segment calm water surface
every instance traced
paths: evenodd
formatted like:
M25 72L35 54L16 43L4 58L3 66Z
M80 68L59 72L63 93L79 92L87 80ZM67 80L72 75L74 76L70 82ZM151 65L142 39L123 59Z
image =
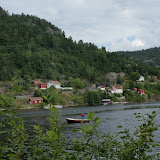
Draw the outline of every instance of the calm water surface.
M95 112L95 117L99 117L103 120L102 121L99 128L100 132L105 133L113 133L111 134L117 133L117 125L121 125L132 130L139 124L136 123L139 123L135 118L133 114L136 113L152 113L152 111L159 111L160 109L160 103L149 103L145 104L122 104L110 105L102 106L104 105L98 106L91 106L71 107L59 109L61 120L64 125L64 132L68 132L70 133L72 128L73 129L77 127L80 127L80 124L67 124L66 119L64 119L68 117L73 118L81 118L81 113L85 113L85 118L87 118L87 113L91 112ZM19 114L23 119L25 123L25 125L29 132L32 132L34 124L35 125L39 125L45 128L49 127L48 119L46 118L50 116L50 110L40 109L31 109L27 110L21 110ZM159 114L156 118L156 122L160 121Z
M160 110L160 103L149 103L145 104L121 104L101 106L91 106L71 107L59 109L60 116L61 118L62 124L64 124L63 134L66 139L70 140L74 138L78 138L78 133L72 133L72 130L76 128L80 128L80 124L67 124L67 122L65 118L69 117L72 118L81 118L81 113L85 113L85 118L87 118L87 113L91 112L95 112L95 117L99 117L103 120L102 121L98 129L100 134L107 134L109 133L115 135L118 131L117 126L121 125L129 129L132 134L135 129L135 128L140 122L135 118L134 113L143 113L143 114L147 113L151 114L153 110L159 112ZM33 126L35 125L39 125L43 127L45 129L49 128L49 123L47 117L51 116L50 115L50 110L40 109L30 109L28 110L21 110L19 114L22 118L29 134L32 135L33 131ZM160 137L160 130L159 130L155 132L156 136L155 140L159 141ZM158 115L155 120L156 124L160 124L160 115ZM160 151L158 147L156 151Z

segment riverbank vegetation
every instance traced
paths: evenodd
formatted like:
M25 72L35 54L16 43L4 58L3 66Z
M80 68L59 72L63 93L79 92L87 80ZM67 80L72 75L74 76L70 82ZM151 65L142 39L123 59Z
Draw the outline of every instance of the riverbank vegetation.
M75 160L84 159L82 160L94 159L98 160L103 159L121 159L125 160L150 159L160 159L159 154L153 152L155 148L160 147L159 142L155 142L154 138L155 136L154 132L158 130L159 125L155 125L154 120L158 113L154 111L150 114L143 115L139 113L135 113L135 117L139 122L139 126L136 127L134 133L131 133L129 129L123 128L123 126L117 126L117 135L102 135L98 130L99 124L101 123L101 119L98 117L94 117L94 113L89 113L88 118L91 123L87 124L80 123L81 128L73 130L71 134L79 133L78 139L72 139L68 141L64 138L63 134L63 124L61 122L59 114L57 109L53 107L51 110L51 114L49 118L50 127L48 129L44 129L40 126L34 125L34 129L31 136L26 131L25 125L16 113L18 113L8 109L7 103L5 99L3 104L1 104L3 108L9 110L5 111L0 111L1 118L0 119L0 137L2 138L0 142L0 158L3 159L18 160L22 159L33 160L50 160L54 159L61 160L65 159L71 160Z

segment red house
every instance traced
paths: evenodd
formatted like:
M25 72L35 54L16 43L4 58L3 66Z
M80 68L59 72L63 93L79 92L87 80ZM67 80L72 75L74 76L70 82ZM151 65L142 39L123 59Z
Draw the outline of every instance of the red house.
M138 89L137 93L141 95L145 94L145 90L143 89Z
M157 76L152 76L152 80L153 79L157 80Z
M34 104L38 104L42 102L43 102L43 98L41 97L32 97L30 98L29 99L29 104L33 104L34 106Z
M39 83L38 86L40 89L46 89L47 87L47 83Z
M34 85L37 85L42 82L39 80L34 80L32 81Z

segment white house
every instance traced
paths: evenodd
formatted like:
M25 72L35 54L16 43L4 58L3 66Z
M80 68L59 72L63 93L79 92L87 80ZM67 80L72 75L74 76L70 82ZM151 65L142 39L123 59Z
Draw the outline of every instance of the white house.
M113 86L115 87L112 87L109 91L114 94L114 93L121 94L123 93L123 88L117 86Z
M57 81L52 81L51 79L48 83L47 81L47 88L51 88L49 87L53 86L57 89L61 89L62 87L61 88L61 83Z
M140 76L139 80L137 81L144 81L144 76Z
M100 90L105 91L105 87L103 86L98 86L97 89Z

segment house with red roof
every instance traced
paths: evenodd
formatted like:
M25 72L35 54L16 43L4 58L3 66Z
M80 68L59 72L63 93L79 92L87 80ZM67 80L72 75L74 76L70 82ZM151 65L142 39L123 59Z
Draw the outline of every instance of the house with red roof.
M33 104L32 105L41 103L42 101L43 103L43 98L41 97L30 97L29 100L29 104Z
M32 82L33 84L38 86L39 82L40 83L42 82L39 80L33 80Z
M62 89L61 84L60 82L51 80L48 82L47 83L47 88L51 88L49 87L53 86L57 89Z
M99 86L98 85L97 90L105 91L105 87L103 86Z
M109 89L110 93L114 94L114 93L118 94L122 94L123 92L123 88L118 86L113 86L110 90Z

